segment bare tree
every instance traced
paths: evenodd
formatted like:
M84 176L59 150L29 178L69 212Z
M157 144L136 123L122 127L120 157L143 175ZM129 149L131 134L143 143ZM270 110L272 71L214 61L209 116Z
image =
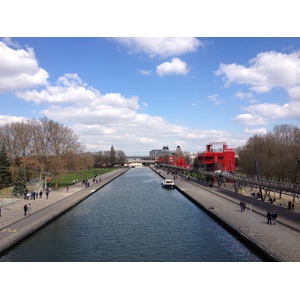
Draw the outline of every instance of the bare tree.
M28 178L36 168L36 164L32 154L34 149L32 141L33 141L33 130L31 121L26 121L24 122L15 122L6 124L0 127L0 140L2 144L6 147L9 159L11 163L11 167L13 178L17 173L19 169L20 165L22 165Z
M102 168L104 165L104 156L103 151L98 151L100 152L97 152L93 154L95 162L95 167L98 168Z
M0 138L7 149L9 156L9 160L13 161L17 158L21 158L31 156L33 148L32 141L33 133L31 120L26 122L19 122L9 123L4 125L0 127Z
M81 145L78 140L78 136L69 128L62 124L53 121L46 118L42 118L37 125L37 135L40 139L35 141L36 144L40 144L43 151L37 152L37 156L38 156L41 163L41 170L45 170L44 166L50 174L55 178L57 188L57 177L61 174L66 171L66 158L67 154L74 153L80 153L85 148ZM40 175L42 175L42 171Z
M259 168L260 175L268 179L274 179L282 181L293 181L295 177L295 172L297 168L297 157L299 157L300 149L300 129L291 125L279 125L274 127L273 132L269 132L264 135L255 135L249 139L244 147L239 152L240 168L241 166L242 171L249 175L256 175L255 160Z
M65 161L65 167L67 171L75 171L89 169L93 167L95 167L95 157L92 153L88 152L79 153L69 152L65 155L64 159Z
M72 153L77 154L82 152L84 148L79 142L79 137L69 128L45 117L38 120L35 119L24 122L11 123L0 127L0 140L6 147L10 156L10 160L14 163L16 170L21 164L28 174L28 168L38 173L40 184L42 184L42 177L47 173L51 173L56 176L65 170L66 163L65 158Z
M119 165L124 165L126 163L127 157L125 153L123 153L125 152L121 150L117 150L116 153L116 163Z

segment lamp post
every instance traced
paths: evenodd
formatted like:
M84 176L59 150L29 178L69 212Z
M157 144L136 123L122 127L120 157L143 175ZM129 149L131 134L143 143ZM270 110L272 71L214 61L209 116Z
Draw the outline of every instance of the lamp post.
M252 234L252 205L250 202L250 234Z

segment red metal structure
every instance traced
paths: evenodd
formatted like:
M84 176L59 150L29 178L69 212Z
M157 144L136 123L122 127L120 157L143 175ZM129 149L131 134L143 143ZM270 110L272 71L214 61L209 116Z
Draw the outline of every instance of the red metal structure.
M167 157L159 157L158 160L159 163L162 163L179 167L186 168L190 166L185 164L185 160L183 156L169 155L165 156Z
M190 168L190 166L189 164L185 164L185 158L180 146L178 145L175 151L170 151L168 147L169 146L164 146L159 157L158 158L158 162L164 164L166 164L172 166L184 168Z
M235 153L233 149L228 147L226 142L212 142L207 145L206 146L206 151L201 153L198 153L198 161L200 165L205 167L207 171L211 171L216 173L227 172L235 173L236 169L235 162ZM221 150L215 150L213 149L213 145L221 145L223 146Z

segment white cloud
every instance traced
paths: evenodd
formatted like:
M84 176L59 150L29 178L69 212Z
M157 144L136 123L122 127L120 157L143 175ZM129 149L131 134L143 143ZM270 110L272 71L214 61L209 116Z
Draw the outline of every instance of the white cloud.
M220 105L222 103L221 99L220 99L218 94L215 94L208 96L208 99L215 103L216 105Z
M241 108L248 113L237 115L233 120L233 122L252 126L266 124L271 120L280 119L300 119L300 52L296 52L289 54L279 53L271 51L267 52L259 53L255 58L249 61L249 67L235 64L221 64L215 75L222 76L226 88L235 83L249 86L250 90L260 93L265 93L270 91L274 88L281 88L286 90L291 100L283 105L276 103L267 103L253 104L257 101L253 96L253 92L245 93L239 92L234 95L243 100L247 98L253 105Z
M172 38L165 37L161 37L151 38L147 37L143 38L137 38L134 37L130 38L112 38L116 41L128 48L129 52L133 54L140 53L145 53L152 58L156 56L166 58L166 57L177 56L187 53L192 52L196 52L199 47L204 46L204 43L199 40L200 39L189 37L170 37Z
M300 101L300 86L295 86L289 89L288 90L288 94L291 100Z
M262 128L252 129L246 128L244 131L245 134L251 136L256 134L259 135L263 135L267 134L268 130L266 128Z
M24 117L10 116L4 115L0 115L0 126L4 125L8 123L21 122L27 121L29 119Z
M283 105L272 103L265 103L252 105L242 108L249 113L237 115L233 120L234 123L253 126L258 125L263 125L268 123L272 120L281 119L291 119L300 120L300 102L291 101Z
M165 62L160 65L156 67L156 73L160 76L171 75L175 74L176 75L186 75L188 72L187 64L183 61L178 58L174 58L170 61L172 62Z
M253 98L253 93L249 93L237 92L235 95L236 97L242 100L246 100L244 99L248 100Z
M152 70L141 70L140 68L139 72L140 74L145 75L151 75L152 74Z
M15 50L11 48L4 42L0 41L0 92L7 92L25 89L35 87L33 86L46 85L47 83L48 73L43 69L39 67L35 55L33 48L19 49ZM12 45L13 43L9 38L5 40L8 44Z
M279 87L287 89L300 85L300 52L295 52L291 54L278 53L273 51L260 53L255 58L249 61L249 67L235 64L220 64L219 69L214 73L217 75L222 77L225 83L225 87L229 87L233 83L250 86L250 89L258 93L264 93L269 91L275 87Z
M35 90L30 90L16 93L17 96L29 102L33 102L37 104L43 103L60 104L71 104L76 105L82 108L82 112L87 111L91 108L91 114L96 113L95 107L99 110L113 106L125 109L138 109L138 97L125 98L118 93L109 93L102 96L99 91L89 86L81 80L81 78L76 74L66 74L58 79L55 86L46 86L44 90L39 91Z
M8 46L10 46L14 48L20 48L20 47L19 43L15 41L10 38L4 38L2 39L3 43L4 43Z
M234 123L246 125L252 125L250 126L259 125L263 125L269 122L268 121L268 120L258 115L246 114L239 114L241 115L237 115L233 120Z
M300 119L300 103L298 102L292 102L291 100L291 102L281 105L273 103L264 103L260 104L252 105L244 109L252 114L259 114L265 118L271 119L286 118L296 119Z

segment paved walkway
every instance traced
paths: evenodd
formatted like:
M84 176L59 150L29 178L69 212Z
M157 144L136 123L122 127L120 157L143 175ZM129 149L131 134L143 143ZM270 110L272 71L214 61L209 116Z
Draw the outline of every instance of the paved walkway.
M89 180L90 185L87 189L81 182L71 186L69 186L69 189L63 188L51 191L47 200L44 194L41 199L29 200L20 199L16 201L11 199L1 199L0 203L4 205L1 207L0 228L0 253L4 251L51 220L78 203L116 178L128 170L129 169L119 169L114 171L104 174L97 178L101 182L95 183L91 180ZM24 216L23 205L31 203L31 212L27 212L27 216Z
M300 262L300 214L299 210L289 210L277 204L272 204L255 199L251 195L249 190L243 194L236 193L233 189L216 187L211 188L205 183L200 183L196 180L188 180L182 177L174 181L178 189L205 210L213 217L217 218L221 223L229 228L250 244L258 248L268 255L270 260L289 262ZM278 220L275 225L268 225L266 215L268 210L272 211L275 209L278 213ZM158 168L157 172L164 178L174 179L173 175ZM246 210L241 213L239 204L242 199L246 202Z

